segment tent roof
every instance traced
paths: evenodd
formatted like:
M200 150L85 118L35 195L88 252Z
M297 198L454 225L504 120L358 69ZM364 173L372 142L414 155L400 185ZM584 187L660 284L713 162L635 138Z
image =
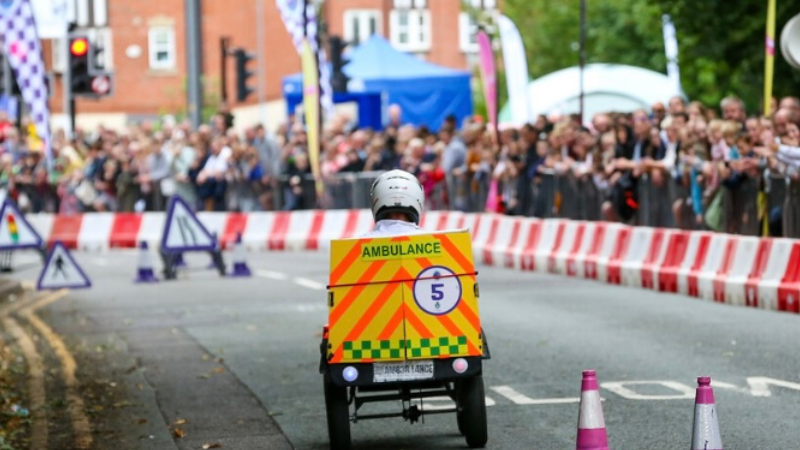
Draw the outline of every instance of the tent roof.
M378 35L373 35L370 39L348 52L346 56L351 62L344 67L344 72L353 79L368 80L397 80L443 78L471 76L469 72L447 68L430 63L410 54L398 50L394 47L384 38ZM302 74L298 73L284 77L284 84L288 83L295 84L302 83Z
M652 104L658 101L666 101L673 95L682 95L666 75L647 69L627 65L598 63L585 66L584 87L586 98L585 110L589 117L596 112L617 111L630 111L640 108L649 109ZM527 92L533 115L557 112L562 114L577 112L579 108L578 100L580 93L579 85L580 69L576 67L570 67L546 75L531 82ZM505 111L501 112L501 120L510 118L510 111Z
M352 50L347 56L352 62L343 69L348 75L368 79L398 79L447 77L461 75L470 75L465 71L461 71L434 65L414 56L396 49L385 39L378 35L373 35L370 39Z

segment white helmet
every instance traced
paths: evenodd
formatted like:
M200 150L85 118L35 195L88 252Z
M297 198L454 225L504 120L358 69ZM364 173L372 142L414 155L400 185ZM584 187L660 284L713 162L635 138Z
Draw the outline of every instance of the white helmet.
M413 223L418 224L423 210L424 192L420 183L414 175L402 170L393 170L380 175L374 182L371 189L372 211L375 222L383 219L389 214L398 212L407 214Z

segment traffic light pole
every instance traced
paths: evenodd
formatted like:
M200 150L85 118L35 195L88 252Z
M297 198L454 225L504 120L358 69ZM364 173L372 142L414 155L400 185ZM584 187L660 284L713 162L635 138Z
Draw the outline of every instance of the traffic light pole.
M201 125L202 121L202 116L203 100L201 78L201 56L202 50L200 13L201 15L201 0L185 0L186 16L187 67L187 105L188 115L192 125L195 129Z
M67 126L66 133L67 137L71 139L74 135L75 125L75 105L74 98L72 94L71 84L70 55L70 41L69 36L74 24L67 24L66 27L65 39L63 41L61 50L67 59L66 66L62 74L63 108L63 112L67 120Z
M223 102L227 102L228 98L227 89L227 59L229 47L230 37L220 37L220 45L221 51L220 56L221 60L220 85L220 97Z
M3 74L3 84L2 88L4 94L10 98L12 96L13 84L13 74L9 59L4 55L3 60L2 68Z

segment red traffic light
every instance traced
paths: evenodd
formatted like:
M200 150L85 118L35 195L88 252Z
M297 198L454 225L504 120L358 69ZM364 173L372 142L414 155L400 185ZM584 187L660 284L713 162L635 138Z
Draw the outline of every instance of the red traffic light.
M74 56L85 56L88 52L89 45L88 44L88 40L85 38L77 38L72 41L70 45L70 53Z

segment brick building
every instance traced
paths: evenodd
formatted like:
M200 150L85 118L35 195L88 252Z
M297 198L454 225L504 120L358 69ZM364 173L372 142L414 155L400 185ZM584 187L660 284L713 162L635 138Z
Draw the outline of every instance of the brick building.
M121 129L129 121L170 113L181 114L185 108L186 59L185 42L185 0L76 0L76 22L79 28L85 30L105 48L101 59L117 74L114 94L101 100L77 99L78 126L91 127L100 124ZM227 90L229 102L237 118L237 126L246 126L265 119L272 128L286 115L281 90L281 78L300 70L300 61L282 22L274 0L201 0L202 20L202 61L207 107L213 109L220 97L221 57L220 37L230 37L231 47L241 47L256 55L258 26L264 31L263 61L253 60L251 68L262 72L263 104L254 92L244 103L235 103L235 78L232 58L228 58ZM375 33L385 36L399 49L413 53L431 62L454 68L467 69L475 52L474 25L463 10L463 2L482 9L496 9L496 0L327 0L322 3L321 14L329 33L343 36L348 42L359 43ZM56 121L63 120L60 74L67 60L55 43L45 42L45 60L57 74L51 105Z

